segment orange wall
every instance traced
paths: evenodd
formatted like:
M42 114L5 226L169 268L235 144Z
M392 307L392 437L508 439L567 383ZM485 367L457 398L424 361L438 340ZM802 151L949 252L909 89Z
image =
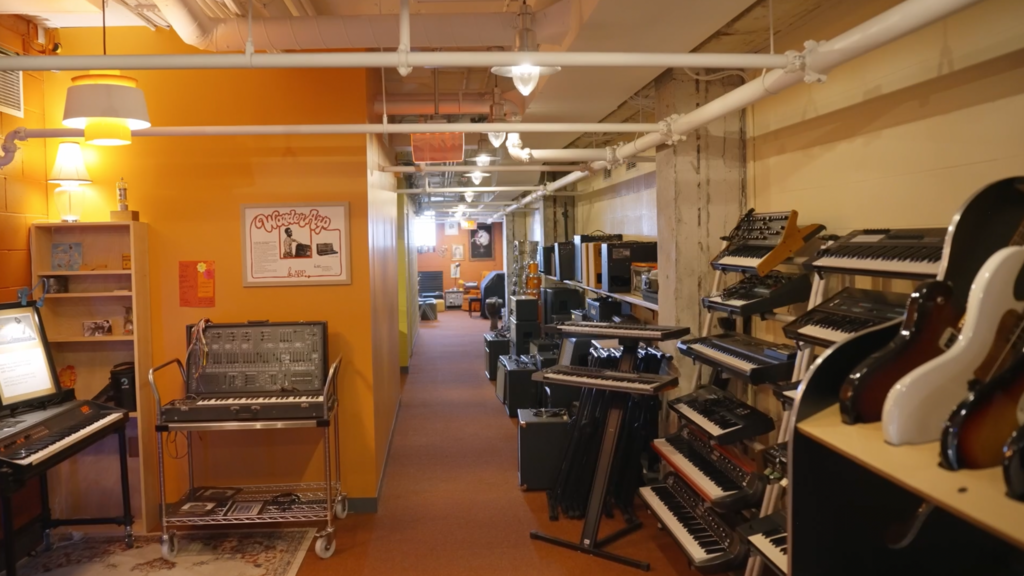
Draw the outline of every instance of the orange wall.
M448 249L443 258L438 251L418 254L418 271L443 271L444 285L445 290L455 288L457 280L450 277L451 254L451 247L455 244L462 244L464 248L465 259L461 261L460 279L467 282L480 282L483 273L495 270L503 270L503 259L502 250L503 244L501 223L493 223L492 228L492 239L494 259L483 261L469 261L469 230L460 230L459 236L444 236L444 224L440 222L437 226L437 250L446 245Z
M133 145L115 148L82 147L93 182L86 192L85 220L107 220L114 203L114 181L123 176L128 183L130 204L150 226L150 257L154 363L184 355L184 325L204 317L224 322L258 319L283 320L328 320L330 356L345 355L339 380L343 488L353 497L375 497L379 471L375 447L373 354L367 186L367 147L365 135L327 136L154 138L136 137ZM132 71L145 93L153 126L352 123L366 122L366 73L362 70L292 70ZM348 201L351 209L352 285L344 286L242 288L239 205L245 203L320 202ZM202 434L196 448L197 482L240 483L271 483L322 478L321 432L305 430ZM212 260L216 261L216 308L198 309L178 307L177 262L183 260ZM197 51L181 42L174 32L136 28L116 28L108 30L108 53L192 53ZM59 127L65 92L73 73L46 73L46 119L49 127ZM64 54L96 53L101 46L98 29L63 29ZM178 385L170 379L161 384L166 399ZM181 484L168 490L175 499ZM51 146L49 162L53 163L56 146ZM397 319L393 346L397 348Z

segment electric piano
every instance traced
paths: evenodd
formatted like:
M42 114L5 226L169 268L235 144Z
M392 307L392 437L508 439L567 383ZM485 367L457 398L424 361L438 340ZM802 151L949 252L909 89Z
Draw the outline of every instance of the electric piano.
M660 341L677 339L690 334L690 329L686 327L648 325L636 324L621 324L604 322L571 321L558 324L554 326L564 337L615 338L654 341Z
M724 238L729 244L712 261L712 267L717 270L764 276L785 260L791 256L807 242L823 231L825 227L819 224L812 224L801 228L797 223L798 213L794 211L767 213L756 213L752 209L743 215L728 237Z
M651 395L656 395L673 388L678 384L678 378L673 375L641 374L625 373L609 369L559 365L536 372L531 376L533 380L544 383L567 384L582 387L587 387L615 391Z
M73 400L64 403L17 415L12 418L0 419L0 462L14 474L24 473L32 467L39 465L49 468L79 452L91 444L89 437L98 434L97 438L101 438L119 426L123 427L129 419L126 410L90 401Z
M674 474L668 473L664 484L641 487L638 493L650 511L683 550L694 569L703 574L716 574L739 568L748 557L747 547L733 531L725 519L706 507L703 499L689 488L687 483Z
M766 562L776 573L784 575L788 574L788 542L787 523L785 515L780 511L768 516L756 519L737 528L737 532L749 545L750 550L763 558Z
M807 269L819 271L874 276L885 276L912 279L930 279L936 277L941 265L947 228L916 228L912 229L872 229L856 230L840 238L830 245L821 249L803 264Z
M772 271L764 276L746 276L716 294L702 298L702 304L705 309L718 311L737 316L748 316L770 312L776 309L807 301L810 295L812 282L810 274L784 274L777 271Z
M753 470L751 463L727 447L711 443L700 433L685 426L677 434L654 440L652 446L666 463L715 509L727 512L732 512L757 506L762 499L767 482L763 475Z
M791 378L797 351L793 346L771 342L737 333L725 333L716 335L685 340L678 343L677 348L683 355L695 361L721 370L728 374L753 384L759 384L785 381Z
M910 295L904 294L862 289L849 287L842 290L817 306L801 315L783 327L783 331L787 338L800 342L805 342L826 348L858 332L904 316Z
M172 401L163 407L163 418L165 422L187 422L253 419L267 420L309 418L323 418L331 411L322 393L307 394L282 393L271 395L209 396L176 400Z
M736 398L727 392L711 386L704 386L689 394L671 400L667 403L672 410L699 428L709 439L721 444L730 444L771 432L775 426L771 417Z

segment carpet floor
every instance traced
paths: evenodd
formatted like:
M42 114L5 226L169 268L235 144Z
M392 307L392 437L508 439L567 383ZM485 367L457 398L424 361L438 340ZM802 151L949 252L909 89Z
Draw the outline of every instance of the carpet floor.
M583 575L592 576L641 574L637 570L530 539L529 532L534 529L578 542L583 522L571 520L548 521L545 493L520 491L517 481L517 421L508 417L494 395L494 385L484 377L483 337L489 322L456 310L439 314L439 320L421 323L394 433L377 514L353 514L338 523L335 556L324 561L309 550L296 576L359 575ZM668 534L656 529L656 521L638 504L637 510L645 524L642 529L609 546L608 551L650 562L652 574L691 575L686 558ZM623 525L619 518L602 521L602 535Z

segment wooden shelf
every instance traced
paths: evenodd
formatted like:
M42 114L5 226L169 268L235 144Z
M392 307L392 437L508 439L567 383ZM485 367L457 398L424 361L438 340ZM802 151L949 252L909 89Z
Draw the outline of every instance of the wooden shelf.
M113 270L107 269L105 270L79 271L36 271L36 276L77 276L100 275L131 275L133 270Z
M572 280L560 280L553 276L544 275L546 278L599 294L612 297L628 303L634 305L646 308L654 311L658 311L658 304L651 303L646 301L632 293L620 293L608 292L600 289L594 288Z
M46 294L45 299L85 298L123 297L131 297L133 292L127 291L121 291L119 292L91 292L69 293Z
M49 343L68 343L91 342L103 342L118 341L116 342L132 341L136 340L134 336L114 335L115 336L92 337L65 337L57 336L48 338Z
M33 225L39 228L65 228L88 227L122 226L128 226L132 222L124 221L113 222L109 221L107 222L34 222Z
M949 471L939 467L939 442L920 445L892 446L884 442L880 423L849 426L841 422L838 404L798 423L798 431L868 469L959 517L1019 547L1024 548L1024 503L1007 497L1001 467L978 470Z

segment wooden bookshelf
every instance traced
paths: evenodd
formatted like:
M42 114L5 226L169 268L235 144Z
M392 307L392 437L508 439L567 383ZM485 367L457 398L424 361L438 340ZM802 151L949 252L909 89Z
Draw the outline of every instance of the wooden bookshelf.
M47 294L41 312L56 367L74 366L76 373L76 396L81 399L93 398L108 382L111 368L120 362L135 362L137 407L128 426L131 496L136 534L151 531L159 526L159 497L152 394L148 382L152 353L150 318L148 252L148 226L140 222L41 222L32 224L30 236L33 284L43 277L64 277L69 285L66 293ZM48 473L53 511L56 517L110 516L120 511L119 470L116 441L112 438L99 443ZM53 244L81 243L82 247L82 266L101 268L96 270L56 271L50 269ZM83 321L110 320L112 327L111 336L84 336ZM133 334L123 334L125 309L129 305L133 311ZM130 254L131 269L122 269L122 254Z

